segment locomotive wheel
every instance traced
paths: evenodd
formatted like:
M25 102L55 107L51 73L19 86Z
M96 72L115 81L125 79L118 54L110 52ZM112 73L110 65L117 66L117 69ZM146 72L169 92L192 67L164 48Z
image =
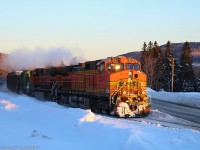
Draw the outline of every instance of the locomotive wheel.
M97 108L96 107L95 112L102 114L102 108Z
M111 113L110 109L105 109L106 114L108 115L112 114Z
M91 112L94 112L95 114L95 108L91 108Z

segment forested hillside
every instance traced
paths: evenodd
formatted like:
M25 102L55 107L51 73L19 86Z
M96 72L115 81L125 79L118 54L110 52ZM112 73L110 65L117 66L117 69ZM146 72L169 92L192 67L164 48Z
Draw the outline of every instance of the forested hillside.
M192 58L194 66L195 65L200 66L200 42L188 42L190 43L191 51ZM171 50L176 60L179 60L182 48L184 44L185 43L171 43ZM140 58L142 54L141 52L142 52L142 44L141 46L141 51L132 52L131 52L124 54L123 55L127 57L133 57L140 61ZM166 44L162 45L160 47L163 51L164 52L166 48Z
M159 46L156 40L154 43L150 41L149 43L144 42L143 46L141 48L142 51L138 52L131 52L123 55L130 57L134 57L140 61L142 66L142 71L147 74L147 78L148 86L155 90L163 89L166 91L176 91L180 92L189 91L200 91L200 42L195 42L175 43L171 43L169 40L165 45Z

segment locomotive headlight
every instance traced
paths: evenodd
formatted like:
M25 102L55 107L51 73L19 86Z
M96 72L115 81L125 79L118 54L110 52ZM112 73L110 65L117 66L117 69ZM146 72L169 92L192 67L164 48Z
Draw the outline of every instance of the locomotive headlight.
M132 76L132 72L129 72L128 75L130 79Z
M126 93L124 90L123 94L125 95Z
M116 65L115 68L115 70L119 70L120 69L120 65Z
M145 94L144 90L142 93L143 94Z

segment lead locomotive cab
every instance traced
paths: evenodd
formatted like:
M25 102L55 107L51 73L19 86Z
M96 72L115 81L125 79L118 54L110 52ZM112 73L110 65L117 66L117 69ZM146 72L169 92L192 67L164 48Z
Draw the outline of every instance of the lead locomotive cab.
M137 60L133 59L129 59L123 56L117 56L119 57L109 58L105 59L98 63L97 62L98 68L100 72L98 76L99 76L99 80L97 82L99 85L105 83L105 87L104 87L106 91L109 95L109 104L110 108L113 108L115 116L124 117L131 116L129 117L142 116L147 116L150 112L150 99L147 95L146 86L146 76L141 70L140 64Z

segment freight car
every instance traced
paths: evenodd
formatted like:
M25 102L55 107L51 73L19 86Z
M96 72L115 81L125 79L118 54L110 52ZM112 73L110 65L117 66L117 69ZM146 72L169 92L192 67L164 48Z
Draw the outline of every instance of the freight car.
M146 75L141 71L141 67L139 62L135 59L131 58L127 58L123 56L116 57L110 57L102 60L90 61L77 65L65 66L61 67L43 68L38 68L34 70L21 72L9 73L7 77L7 85L8 89L15 91L19 93L25 93L40 99L55 101L60 104L67 105L74 107L78 107L86 109L90 109L94 112L104 113L109 114L114 113L114 115L121 117L139 117L147 116L150 112L150 99L148 96L146 89Z

